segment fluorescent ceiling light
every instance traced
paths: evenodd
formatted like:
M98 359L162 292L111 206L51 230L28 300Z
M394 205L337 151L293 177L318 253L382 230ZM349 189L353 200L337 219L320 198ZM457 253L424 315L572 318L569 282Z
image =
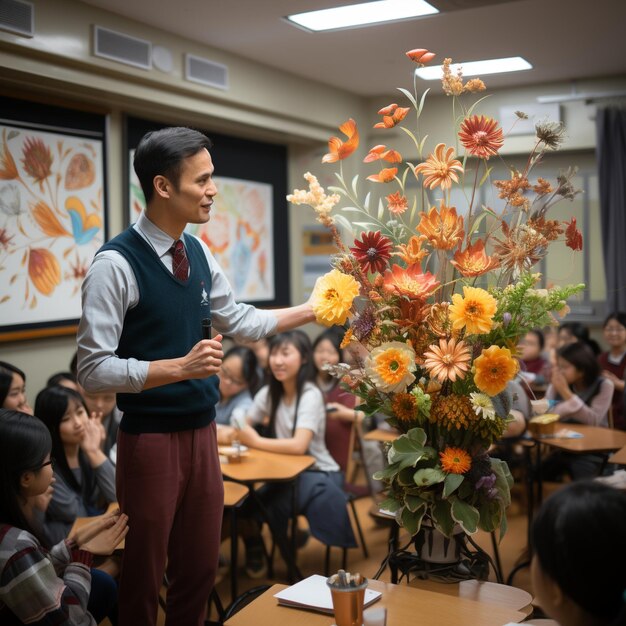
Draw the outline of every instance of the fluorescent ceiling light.
M520 56L514 57L487 60L463 63L455 63L450 66L453 74L456 74L458 68L461 67L463 76L473 76L526 70L532 69L532 65ZM443 74L441 66L432 66L430 67L419 68L415 70L416 75L425 80L436 80L441 79Z
M320 31L355 27L384 22L411 18L438 13L437 9L423 0L377 0L357 4L301 13L287 16L287 19L302 27L314 31Z

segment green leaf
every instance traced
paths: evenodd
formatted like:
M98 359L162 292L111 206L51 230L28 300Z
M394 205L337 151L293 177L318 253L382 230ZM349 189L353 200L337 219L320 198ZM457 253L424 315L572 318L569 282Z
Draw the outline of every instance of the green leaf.
M355 197L358 197L358 191L357 187L359 176L358 174L353 177L352 182L352 190Z
M493 165L492 167L488 167L482 177L478 185L479 187L483 185L489 176L492 170L493 170Z
M451 473L446 476L444 483L443 497L447 498L460 486L464 479L464 476L461 474L455 474Z
M354 226L358 226L366 230L376 229L377 227L378 226L374 223L370 222L354 222L353 224Z
M373 478L376 480L380 480L389 479L395 477L399 472L397 464L393 463L395 464L390 465L384 469L378 471L373 474Z
M347 231L353 235L355 231L351 223L348 219L341 215L335 215L334 218L337 224L338 224L347 230Z
M392 512L396 512L403 506L402 502L392 497L389 497L385 499L378 503L378 508Z
M403 88L396 88L405 95L410 101L417 110L417 103L412 93L407 90Z
M416 534L420 528L423 517L426 511L426 504L419 508L416 512L411 512L406 506L402 511L400 518L402 525L409 533L412 537Z
M416 444L420 446L424 446L426 442L427 438L426 432L421 428L418 427L411 429L406 433L406 437L410 440ZM401 437L398 439L402 439L402 435Z
M418 116L419 114L420 116L424 106L426 96L430 90L430 88L429 88L424 91L424 92L420 100L420 103L418 109Z
M452 501L451 514L455 522L459 523L465 532L469 534L475 533L478 527L478 524L480 517L479 511L475 508L462 500L456 498Z
M484 100L490 97L491 96L487 95L481 98L471 105L465 117L469 117L473 114L472 113L476 106Z
M431 507L431 514L435 524L445 536L452 537L455 522L452 517L451 512L451 503L446 500L437 500Z
M428 137L428 135L425 135L419 144L418 148L420 156L420 158L423 153L423 151L424 145Z
M420 469L414 474L413 478L416 485L425 487L443 482L445 478L445 474L442 470L435 468L423 468L425 469Z
M407 495L405 499L405 503L407 507L410 511L414 513L422 506L427 506L423 499L418 496L411 495Z
M369 204L370 200L371 192L367 192L363 205L365 210L369 212Z
M379 198L378 212L377 217L378 220L382 220L383 216L384 216L384 210L385 208L383 204L382 198Z

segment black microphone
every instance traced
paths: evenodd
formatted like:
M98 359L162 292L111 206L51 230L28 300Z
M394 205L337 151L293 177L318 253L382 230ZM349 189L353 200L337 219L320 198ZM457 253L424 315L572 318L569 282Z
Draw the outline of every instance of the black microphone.
M210 318L206 318L202 319L202 335L203 339L211 339L211 335L212 323Z

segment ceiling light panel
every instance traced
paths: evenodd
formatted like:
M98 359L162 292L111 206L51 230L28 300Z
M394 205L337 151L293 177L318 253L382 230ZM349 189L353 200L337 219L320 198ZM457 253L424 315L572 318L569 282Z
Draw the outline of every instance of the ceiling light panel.
M454 76L460 67L464 77L519 71L532 69L532 65L520 56L463 63L454 63L450 67ZM443 74L441 66L432 66L415 69L415 72L418 77L424 80L440 80Z

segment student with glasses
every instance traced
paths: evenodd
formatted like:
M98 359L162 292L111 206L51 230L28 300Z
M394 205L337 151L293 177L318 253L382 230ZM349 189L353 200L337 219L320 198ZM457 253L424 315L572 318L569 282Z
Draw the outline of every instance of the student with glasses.
M624 413L624 399L626 363L626 312L614 312L607 317L603 326L603 333L605 342L609 349L597 358L603 370L603 376L614 383L614 392L612 402L612 408L614 427L626 431L626 421Z
M6 626L17 624L66 624L92 626L107 617L115 624L117 588L113 579L105 573L89 569L94 555L110 555L127 533L127 516L116 513L97 520L53 546L48 546L37 528L34 500L49 491L54 483L51 454L52 444L50 434L42 422L34 416L12 410L0 409L0 623Z

